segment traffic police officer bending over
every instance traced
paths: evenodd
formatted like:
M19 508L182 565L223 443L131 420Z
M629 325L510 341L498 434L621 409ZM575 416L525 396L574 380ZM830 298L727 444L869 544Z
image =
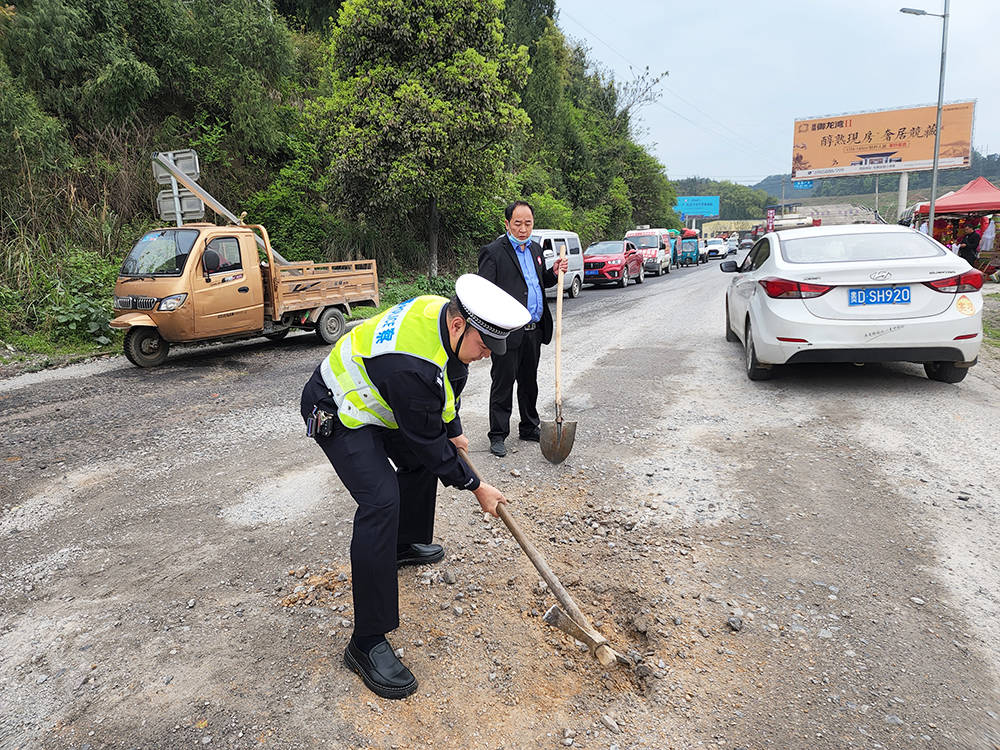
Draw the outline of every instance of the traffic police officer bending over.
M459 397L467 379L469 363L506 351L506 336L531 320L528 311L510 295L480 276L468 274L457 279L454 299L424 295L407 301L358 326L341 338L304 387L300 407L309 435L316 439L357 504L351 548L355 630L345 652L345 662L374 693L386 698L403 698L417 690L417 680L395 655L384 635L399 626L397 566L437 562L444 557L444 549L432 543L437 481L473 492L483 510L495 516L498 503L507 503L499 489L479 481L456 451L469 446L458 415Z

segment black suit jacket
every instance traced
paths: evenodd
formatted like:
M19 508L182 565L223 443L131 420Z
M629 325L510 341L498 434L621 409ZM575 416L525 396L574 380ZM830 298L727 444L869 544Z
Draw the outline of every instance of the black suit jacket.
M505 233L480 249L478 261L478 274L491 281L527 307L528 293L521 267L509 238ZM529 247L542 291L543 313L540 322L543 343L547 344L551 341L553 329L553 320L544 291L557 283L559 277L546 267L541 247L531 240ZM519 346L523 335L521 331L514 331L508 337L508 349Z

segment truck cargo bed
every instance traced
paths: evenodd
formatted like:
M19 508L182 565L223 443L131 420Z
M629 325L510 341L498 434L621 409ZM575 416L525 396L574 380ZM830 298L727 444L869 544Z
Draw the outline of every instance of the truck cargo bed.
M339 305L367 305L378 306L379 298L376 263L373 259L327 263L301 262L262 268L265 278L265 314L273 320L279 320L285 313Z

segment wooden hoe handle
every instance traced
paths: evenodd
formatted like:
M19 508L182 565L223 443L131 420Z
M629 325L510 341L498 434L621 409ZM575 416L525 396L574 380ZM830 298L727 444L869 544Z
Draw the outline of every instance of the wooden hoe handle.
M606 639L592 627L578 606L552 570L543 556L526 536L510 514L504 504L498 504L497 513L564 609L568 615L581 629L598 642L597 657L603 664L610 663L601 658L603 654L602 646L608 649L611 661L615 659L614 654L606 645ZM481 478L465 449L459 448L458 453L477 477Z

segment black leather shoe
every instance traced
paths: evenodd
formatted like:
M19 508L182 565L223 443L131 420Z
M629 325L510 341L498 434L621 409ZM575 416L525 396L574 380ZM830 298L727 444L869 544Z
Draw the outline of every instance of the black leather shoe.
M367 654L357 647L352 639L345 650L344 659L347 666L361 677L367 687L379 696L389 699L403 699L417 690L418 685L414 676L395 655L388 641L383 641L372 648Z
M441 560L444 556L444 550L441 545L433 544L412 544L402 547L397 547L397 566L418 565L433 563Z
M525 441L540 442L540 430L536 430L528 432L519 433L519 439Z
M507 452L503 439L492 439L490 446L490 452L494 455L500 457L506 456Z

